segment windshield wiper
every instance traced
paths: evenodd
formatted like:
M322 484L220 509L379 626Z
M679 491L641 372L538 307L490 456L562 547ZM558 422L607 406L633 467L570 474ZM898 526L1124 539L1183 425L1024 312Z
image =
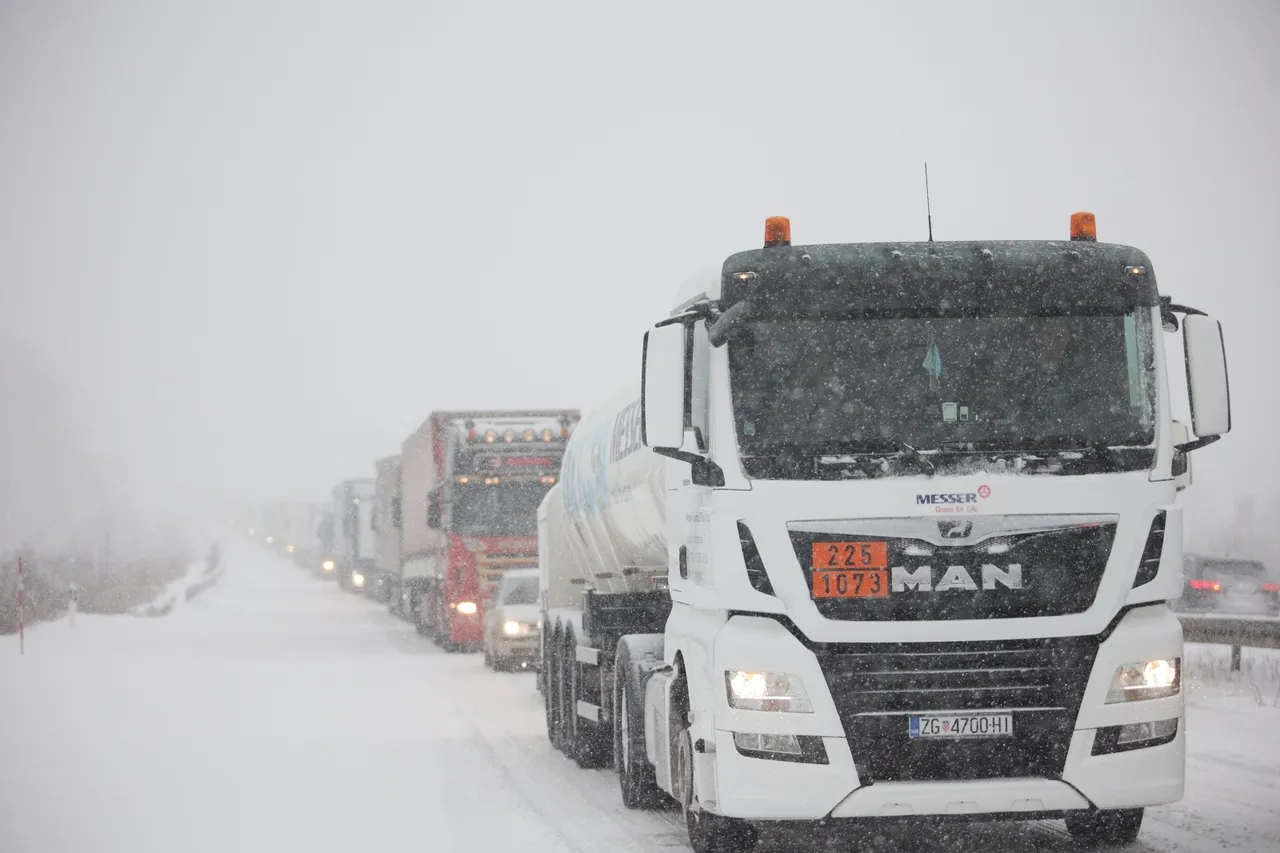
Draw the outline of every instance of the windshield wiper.
M855 445L842 447L836 452L819 455L815 461L820 465L831 465L848 464L853 458L862 457L858 460L861 464L872 463L877 461L888 462L910 461L922 472L931 476L936 473L936 468L931 460L913 446L902 441L890 440L884 444L897 449L889 453L883 446L875 448Z
M931 476L936 473L936 466L920 451L911 445L904 442L894 442L899 447L899 451L889 458L897 460L906 459L912 461L925 474Z

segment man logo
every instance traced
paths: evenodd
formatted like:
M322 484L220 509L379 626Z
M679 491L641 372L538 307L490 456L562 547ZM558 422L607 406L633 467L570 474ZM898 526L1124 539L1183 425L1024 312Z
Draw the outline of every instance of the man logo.
M973 522L969 520L961 520L955 521L941 520L937 523L941 537L948 539L960 539L967 538L971 533L973 526Z

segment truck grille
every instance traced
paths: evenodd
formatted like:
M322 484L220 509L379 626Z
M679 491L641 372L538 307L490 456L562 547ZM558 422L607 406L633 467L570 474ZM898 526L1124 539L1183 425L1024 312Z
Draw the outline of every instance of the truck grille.
M817 654L831 691L863 785L878 781L938 781L1020 777L1060 778L1082 698L1098 648L1098 638L1071 638L973 643L834 646ZM1004 737L951 740L913 740L908 737L909 715L918 712L1007 711L1013 712L1013 735Z
M988 516L971 520L895 519L848 522L792 523L788 534L810 589L815 544L873 540L885 543L889 594L879 597L813 599L818 612L827 619L865 621L921 621L1058 616L1083 612L1093 604L1111 553L1116 531L1114 516L1077 516L1075 523L1065 523L1052 516ZM984 584L983 573L986 564L1003 572L1017 565L1018 586L1001 583ZM940 530L953 523L970 526L975 535L953 539L940 538ZM898 585L898 577L906 571L928 580L928 585ZM969 588L941 588L947 576L964 578Z

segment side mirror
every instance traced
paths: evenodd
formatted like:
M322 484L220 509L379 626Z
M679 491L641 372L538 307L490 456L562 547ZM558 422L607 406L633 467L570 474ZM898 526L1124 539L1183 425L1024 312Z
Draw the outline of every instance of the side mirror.
M682 324L674 323L652 329L646 333L644 340L642 378L642 439L645 446L652 448L680 448L684 441L686 418L686 329Z
M1189 430L1186 425L1175 420L1172 425L1172 440L1175 448L1172 461L1172 475L1178 490L1186 489L1192 482L1191 463L1189 452L1176 449L1180 445L1187 444L1190 440Z
M397 497L393 498L391 509L392 515L392 527L397 530L402 528L402 506L401 497Z
M442 508L438 493L430 493L428 497L426 516L427 525L429 529L437 530L441 528L442 520Z
M1187 376L1193 431L1199 437L1219 436L1230 431L1231 423L1229 387L1224 346L1220 323L1205 315L1188 315L1182 320Z

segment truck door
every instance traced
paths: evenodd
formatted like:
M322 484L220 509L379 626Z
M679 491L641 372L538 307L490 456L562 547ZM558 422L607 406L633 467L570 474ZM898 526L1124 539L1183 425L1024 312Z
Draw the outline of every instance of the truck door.
M710 486L693 484L690 464L668 461L667 492L667 506L669 529L674 533L673 542L676 546L676 558L671 569L669 583L673 592L711 582L710 509L712 490ZM699 320L691 326L686 340L688 373L689 429L687 433L685 450L704 454L710 451L708 444L710 437L708 403L710 346L707 337L705 321Z

